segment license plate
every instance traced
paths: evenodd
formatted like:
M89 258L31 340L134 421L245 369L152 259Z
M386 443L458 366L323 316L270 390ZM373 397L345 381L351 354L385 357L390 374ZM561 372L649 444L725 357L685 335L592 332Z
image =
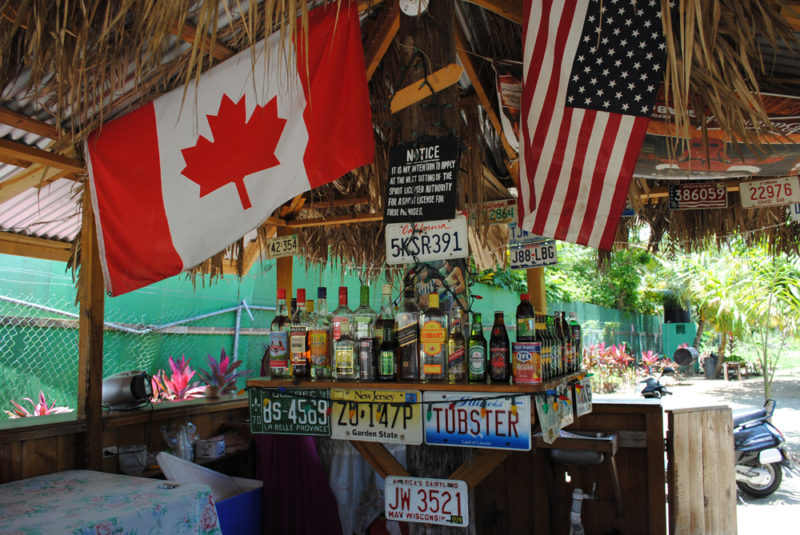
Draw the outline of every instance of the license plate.
M492 396L485 393L477 393L425 391L422 398L426 402L425 429L425 444L528 451L531 447L531 409L529 395L521 395L513 398L501 397L494 399L484 399Z
M542 242L548 239L521 229L516 223L508 223L508 242L511 247L525 244Z
M554 265L558 264L556 243L553 239L538 243L531 243L516 247L510 248L510 261L509 265L510 269L524 269Z
M674 185L669 185L669 206L670 210L680 210L713 208L726 208L728 205L727 187L723 184L709 183L697 183Z
M336 389L331 389L332 410L331 437L336 439L391 443L398 443L418 445L422 443L422 421L419 391Z
M516 210L516 200L510 200L490 201L483 204L484 212L487 219L490 224L501 224L516 223L517 219Z
M398 476L388 476L385 481L385 515L387 519L403 522L418 522L452 526L465 527L469 526L469 491L465 481L457 480L422 478Z
M741 203L743 208L778 206L800 202L800 183L797 176L791 176L764 180L746 181L739 183Z
M330 424L328 416L328 409L329 405L327 389L294 389L250 388L249 396L251 431L255 433L326 436L330 436Z
M386 264L403 264L418 261L429 261L468 257L468 251L467 218L461 214L454 219L421 222L417 223L397 223L385 225L386 251Z
M792 221L796 222L800 222L800 203L795 203L790 206L790 217Z
M297 234L292 235L272 238L267 241L266 250L266 257L270 259L281 257L297 255L298 251L298 245Z

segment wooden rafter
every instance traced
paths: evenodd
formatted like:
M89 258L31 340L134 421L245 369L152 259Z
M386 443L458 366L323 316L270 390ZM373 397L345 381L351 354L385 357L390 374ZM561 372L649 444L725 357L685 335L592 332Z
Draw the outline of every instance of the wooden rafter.
M456 23L455 32L456 50L463 66L489 119L502 143L509 161L505 163L516 185L519 183L519 170L517 160L518 157L516 151L511 147L506 138L499 118L487 94L480 81L477 70L469 54L468 43L463 31L460 26Z
M59 178L63 178L67 177L74 178L74 174L64 171L60 169L43 165L33 165L0 183L0 204L5 202L33 187L37 187L44 184L49 183Z
M368 197L359 197L361 198L349 199L346 198L323 201L313 201L305 204L299 209L300 211L311 210L319 210L340 207L358 206L359 205L369 204L372 200Z
M522 2L518 0L464 0L471 3L493 12L513 22L520 24L522 23Z
M312 227L358 223L381 221L383 218L382 214L371 214L366 214L335 216L324 218L299 219L288 221L286 226L290 228L297 228Z
M199 41L199 49L205 53L211 53L214 58L218 60L224 60L233 56L237 52L222 43L218 39L207 36L198 35L196 27L190 23L186 22L176 25L173 33L182 40L188 43L194 44Z
M434 91L438 92L456 83L464 70L460 65L453 63L442 68L427 76L427 84L425 78L417 80L396 92L393 97L390 104L390 110L392 114L396 113L424 99L433 94L431 87Z
M36 164L41 164L46 166L53 167L69 172L76 173L83 173L85 170L83 163L78 160L5 139L0 139L0 161L7 162L8 159L15 161L21 160Z
M0 232L0 253L5 254L60 261L66 261L69 257L71 247L71 243L45 239L11 233Z
M380 62L384 56L400 27L400 13L398 0L392 0L391 5L386 9L377 22L373 30L366 40L365 47L366 50L365 57L367 80L370 80Z
M53 140L57 140L61 138L61 132L54 126L38 120L30 118L22 114L2 108L0 108L0 123L8 125L18 129L48 138Z

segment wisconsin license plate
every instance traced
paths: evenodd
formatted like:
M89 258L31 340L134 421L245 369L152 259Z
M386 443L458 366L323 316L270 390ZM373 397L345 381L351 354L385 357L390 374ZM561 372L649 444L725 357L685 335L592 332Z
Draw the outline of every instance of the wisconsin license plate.
M371 390L349 389L331 389L332 412L331 429L331 437L337 439L409 444L418 445L422 443L423 437L420 398L420 391Z
M387 519L405 522L418 522L452 526L465 527L469 525L468 487L465 481L457 480L422 478L398 476L388 476L385 481L385 515Z

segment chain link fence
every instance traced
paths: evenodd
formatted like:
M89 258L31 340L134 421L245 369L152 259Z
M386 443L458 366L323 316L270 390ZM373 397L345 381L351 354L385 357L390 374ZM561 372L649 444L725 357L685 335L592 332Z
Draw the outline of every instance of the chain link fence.
M214 312L190 316L177 312L171 316L148 321L129 312L111 309L106 311L104 331L104 362L103 377L130 370L145 370L151 375L160 369L169 370L169 357L191 359L191 369L208 369L206 356L210 354L218 359L222 349L230 356L243 361L240 370L250 370L255 377L259 374L261 359L269 338L268 329L274 315L274 307L254 306L241 302ZM79 356L78 326L79 308L72 302L51 295L46 302L31 296L21 298L0 295L0 395L4 410L11 410L13 400L32 412L34 407L22 399L29 398L35 403L42 391L48 403L75 409L77 405L78 366ZM8 418L4 411L1 418Z

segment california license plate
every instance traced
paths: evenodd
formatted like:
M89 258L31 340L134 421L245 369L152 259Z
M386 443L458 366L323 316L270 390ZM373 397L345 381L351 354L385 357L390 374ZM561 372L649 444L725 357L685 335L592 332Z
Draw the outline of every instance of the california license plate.
M332 414L331 419L331 437L337 439L420 445L423 440L420 395L418 391L344 389L331 389Z

